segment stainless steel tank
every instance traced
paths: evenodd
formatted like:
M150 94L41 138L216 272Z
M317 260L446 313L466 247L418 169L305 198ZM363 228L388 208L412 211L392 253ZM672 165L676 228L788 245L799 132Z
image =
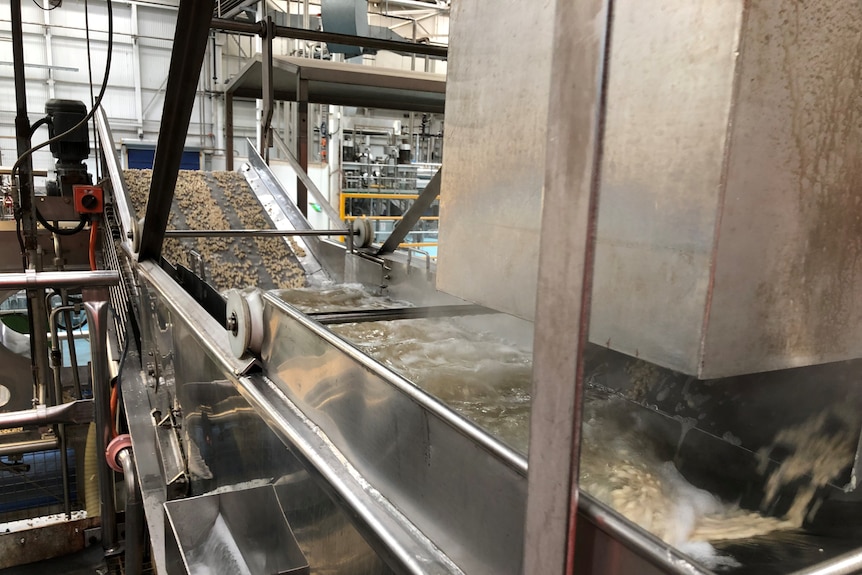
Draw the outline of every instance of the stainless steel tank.
M862 93L856 88L862 71L862 6L853 0L832 0L818 3L714 0L638 2L623 0L614 3L590 340L596 343L703 379L838 361L861 356L862 304L856 285L862 278L862 222L856 212L862 199L862 172L858 159L862 142ZM545 150L556 143L543 141L547 126L550 44L553 3L538 3L535 17L488 1L453 7L447 100L447 164L442 185L438 288L525 318L533 318ZM504 146L476 146L490 135ZM472 24L482 21L486 34L474 37ZM519 82L506 82L507 70L518 69ZM529 32L530 43L517 40Z

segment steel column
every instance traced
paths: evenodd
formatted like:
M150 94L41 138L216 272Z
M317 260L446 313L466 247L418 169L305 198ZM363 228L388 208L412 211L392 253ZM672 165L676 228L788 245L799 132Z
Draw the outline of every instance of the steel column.
M21 0L12 0L11 5L13 64L16 99L16 116L15 120L17 151L20 158L31 146L30 127L27 107L24 68L23 31ZM32 177L32 156L27 156L20 166L18 172L18 186L22 223L25 234L25 250L36 249L36 222L32 207L33 182Z
M262 36L262 97L263 105L261 119L261 135L259 143L259 154L268 162L269 160L269 150L272 145L271 124L273 115L274 97L273 68L273 55L274 23L269 15L264 22L264 32Z
M201 69L209 33L208 23L214 8L214 0L200 0L192 2L181 2L179 7L162 117L154 162L152 178L140 248L140 259L158 259L161 253L165 230L170 212L181 159L197 89Z
M91 373L93 398L95 405L95 416L98 460L98 471L102 534L102 545L106 554L116 553L118 544L117 523L115 511L113 473L104 458L105 451L112 438L112 429L110 409L110 390L107 355L107 331L108 295L105 289L86 290L84 294L84 306L88 316L91 350Z
M550 97L547 149L535 327L533 381L529 460L529 476L523 573L573 573L578 486L583 379L583 349L587 341L598 201L599 168L602 148L605 82L612 0L557 0Z
M234 110L233 105L233 97L231 92L225 92L225 144L226 166L227 171L234 171L234 134L233 115Z
M309 140L308 107L309 103L308 80L298 77L297 88L298 122L297 120L297 149L299 164L302 170L307 173L308 169L308 146ZM298 174L296 188L296 205L306 218L308 215L307 200L308 192L302 179Z

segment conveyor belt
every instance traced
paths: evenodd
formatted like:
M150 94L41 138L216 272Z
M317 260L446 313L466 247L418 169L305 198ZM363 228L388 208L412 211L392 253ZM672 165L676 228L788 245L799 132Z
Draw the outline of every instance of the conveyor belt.
M254 238L165 238L163 254L168 261L194 269L198 268L192 260L191 251L199 253L204 261L206 280L220 291L254 285L263 289L300 287L306 284L304 275L289 244L280 237L259 237ZM168 229L261 229L274 227L241 174L233 172L214 172L180 171L175 193ZM145 213L145 200L150 184L151 170L126 170L124 174L135 209L139 213Z

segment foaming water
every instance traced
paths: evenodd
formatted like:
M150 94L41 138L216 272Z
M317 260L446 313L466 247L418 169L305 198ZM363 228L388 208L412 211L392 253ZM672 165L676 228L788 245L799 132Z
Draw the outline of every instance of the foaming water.
M336 285L282 290L278 292L280 298L305 313L313 313L352 310L385 309L399 307L412 307L410 303L372 295L361 284L338 284Z
M843 469L855 445L854 438L822 433L831 419L820 415L798 429L785 430L776 436L775 445L792 453L785 463L771 472L765 506L779 488L808 475L814 478L806 488L800 490L789 514L783 518L769 517L726 502L687 481L644 431L643 410L633 403L600 390L586 388L581 457L581 488L634 522L711 569L727 568L740 565L731 557L718 553L712 543L750 538L782 531L798 531L815 490L829 482ZM529 432L532 350L512 343L491 330L475 330L475 324L456 317L333 325L330 329L522 453L528 452ZM306 311L333 311L344 309L398 307L406 304L369 296L359 286L337 287L326 293L292 289L286 300ZM696 422L681 421L685 431ZM764 463L768 461L769 449L762 454Z
M331 326L332 331L349 340L370 355L450 406L455 410L521 452L526 452L528 446L532 353L507 342L490 332L475 332L466 330L456 317L419 320L372 322Z

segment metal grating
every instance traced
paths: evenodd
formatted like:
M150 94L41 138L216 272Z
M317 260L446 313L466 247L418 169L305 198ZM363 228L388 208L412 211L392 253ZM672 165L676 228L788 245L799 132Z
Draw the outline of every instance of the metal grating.
M56 450L28 453L16 456L10 456L0 459L0 523L34 518L64 512L64 501L60 451ZM78 469L74 449L70 448L66 450L68 455L69 486L72 511L83 508L78 496Z

